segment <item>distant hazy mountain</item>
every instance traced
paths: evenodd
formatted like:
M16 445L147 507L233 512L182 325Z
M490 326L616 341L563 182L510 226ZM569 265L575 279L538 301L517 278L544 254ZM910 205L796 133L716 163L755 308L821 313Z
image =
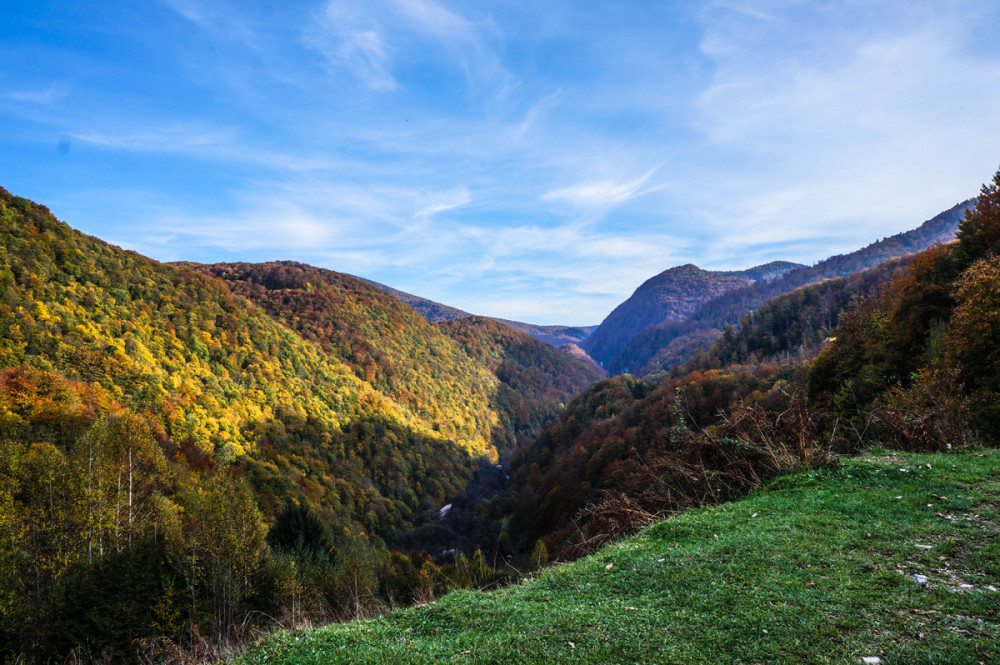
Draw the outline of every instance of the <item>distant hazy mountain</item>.
M399 290L381 283L361 277L357 277L362 281L367 283L385 292L416 310L429 322L434 323L468 317L473 315L471 313Z
M959 221L974 201L968 200L942 212L915 229L885 238L854 252L833 256L810 267L803 267L789 272L776 279L758 282L729 292L704 302L684 321L668 321L645 329L633 336L612 361L604 366L610 373L626 371L647 375L690 360L700 350L707 349L718 337L726 325L737 325L744 315L759 308L769 300L803 286L827 279L842 277L877 266L891 259L919 252L935 244L951 242L955 237Z
M498 318L488 317L552 346L560 347L565 344L577 344L593 332L598 326L577 327L556 325L544 326ZM474 315L462 310L411 294L365 278L357 278L377 288L415 309L430 322L434 323L469 317Z
M803 266L791 262L778 261L741 271L708 271L691 264L671 268L649 279L638 288L629 299L618 306L580 346L595 360L607 368L631 338L646 328L668 321L682 321L691 315L700 304L729 291L760 281L772 280Z
M526 334L538 340L557 347L567 344L577 344L590 335L598 326L590 326L578 327L554 325L548 326L536 325L503 319L495 318L493 320L497 321Z

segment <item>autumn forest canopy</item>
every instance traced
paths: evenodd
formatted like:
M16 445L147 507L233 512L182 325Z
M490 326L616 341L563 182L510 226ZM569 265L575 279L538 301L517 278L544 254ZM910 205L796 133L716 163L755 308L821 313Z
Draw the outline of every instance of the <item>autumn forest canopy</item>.
M977 196L910 231L810 266L779 261L742 271L712 272L689 265L668 269L642 285L595 330L534 327L473 316L425 301L341 273L293 262L166 265L77 232L38 204L0 189L0 658L38 663L106 658L126 662L216 658L265 629L353 618L437 597L450 590L512 583L551 560L574 558L682 509L734 499L792 469L824 468L874 445L909 451L947 451L1000 443L1000 171Z

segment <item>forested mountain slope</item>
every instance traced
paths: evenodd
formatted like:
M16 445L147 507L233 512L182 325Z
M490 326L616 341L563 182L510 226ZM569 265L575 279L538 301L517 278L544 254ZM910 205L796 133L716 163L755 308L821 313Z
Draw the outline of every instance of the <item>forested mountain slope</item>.
M485 317L468 317L439 324L443 331L462 345L466 353L487 368L498 379L498 387L492 398L493 410L501 420L501 426L495 430L494 445L499 451L510 452L515 446L530 444L553 417L573 396L602 377L601 373L591 365L572 358L570 354L511 329L508 325Z
M403 532L462 490L479 464L534 436L570 396L598 375L567 355L499 324L470 321L453 336L374 288L337 273L291 264L216 266L165 265L74 231L43 207L0 189L0 654L62 660L73 647L133 651L137 639L159 636L197 645L199 626L220 642L233 637L250 618L309 608L315 616L333 617L386 598L413 599L423 559L387 552L378 537ZM525 382L531 383L531 404L516 401Z
M825 450L854 451L876 442L912 450L931 450L1000 440L1000 399L997 300L1000 289L1000 172L958 222L957 242L937 246L854 275L807 286L770 300L691 364L653 382L622 375L598 383L576 397L533 446L520 449L512 461L512 488L517 504L513 525L525 540L544 537L550 552L572 552L634 520L725 497L753 485L796 459L802 464L820 463ZM934 221L942 234L953 226L953 212ZM870 253L834 263L875 260ZM934 232L916 240L924 243Z
M476 443L487 441L501 454L510 452L515 444L532 440L571 396L601 377L590 366L491 319L469 315L462 318L433 324L396 298L356 278L341 273L290 262L260 264L220 264L197 267L205 273L225 280L237 293L262 306L272 316L353 368L357 375L431 424L432 429L453 441Z
M41 206L0 190L0 618L0 645L39 659L60 659L76 646L128 649L135 638L159 634L179 639L183 626L211 626L219 640L251 611L286 601L264 539L268 525L287 505L309 506L341 541L410 525L422 501L440 504L462 488L471 475L472 455L491 453L488 440L463 449L358 377L351 368L286 328L215 278L159 263L71 230Z
M4 248L1 273L4 295L0 310L0 367L25 365L101 386L127 409L142 413L162 441L189 451L185 456L203 458L218 466L240 461L254 473L275 478L261 484L261 488L293 484L330 518L359 520L374 507L392 522L403 518L421 496L440 502L461 485L470 455L488 455L493 452L486 434L450 440L417 415L357 376L352 368L273 320L265 311L233 293L223 282L188 269L168 266L80 234L54 218L42 207L3 192L0 198L0 240ZM418 449L437 467L428 479L409 462ZM422 491L398 504L388 499L390 492L398 499L419 484ZM405 463L386 465L382 456L392 456ZM370 447L373 441L382 442L377 452Z
M457 488L470 455L496 458L495 442L508 446L520 436L531 438L564 401L596 377L585 365L514 332L497 338L494 356L508 343L526 364L534 361L522 352L529 347L543 360L530 376L536 390L532 416L514 430L504 430L518 415L497 412L497 392L505 388L481 353L472 357L467 347L381 291L339 273L294 264L167 266L78 233L53 218L43 207L3 192L0 235L4 248L0 367L29 365L102 386L125 407L145 413L164 440L186 445L219 464L275 457L284 446L302 447L307 459L328 448L331 456L316 482L327 486L311 502L328 507L334 476L364 485L379 476L390 493L417 483L425 490L417 495L439 503ZM405 475L414 441L437 450L426 459L449 458L433 479L385 477L387 467ZM366 439L385 441L387 429L398 442L375 454ZM395 464L385 464L382 454L398 457Z
M849 254L833 256L810 267L797 268L771 281L761 281L729 292L703 303L683 321L667 322L647 328L633 337L606 368L611 372L630 371L646 375L670 369L673 365L686 363L700 350L707 348L719 335L726 324L736 325L745 314L756 309L772 298L802 286L823 280L845 276L874 267L892 258L919 252L935 244L953 241L962 215L972 204L972 200L963 202L925 222L918 228L886 238Z
M593 333L579 344L593 359L612 372L622 371L615 363L615 359L631 338L646 328L668 321L682 321L692 314L700 304L724 293L759 280L772 280L800 266L786 262L774 262L742 271L707 271L690 264L669 269L647 280L625 301L613 310Z
M726 326L723 333L712 347L698 353L692 363L674 367L673 374L681 374L695 367L702 369L716 368L731 364L789 359L794 355L802 359L814 356L825 341L832 341L831 336L843 313L861 301L879 296L888 284L905 273L909 264L917 255L907 255L899 258L889 260L879 266L844 277L824 280L773 298L756 310L743 317L738 327Z
M382 291L348 275L292 262L255 264L241 263L191 266L205 274L224 280L235 293L255 303L281 324L320 346L330 357L350 367L357 377L405 408L440 435L482 452L498 422L488 403L498 387L497 377L473 358L437 326L431 324L411 308Z

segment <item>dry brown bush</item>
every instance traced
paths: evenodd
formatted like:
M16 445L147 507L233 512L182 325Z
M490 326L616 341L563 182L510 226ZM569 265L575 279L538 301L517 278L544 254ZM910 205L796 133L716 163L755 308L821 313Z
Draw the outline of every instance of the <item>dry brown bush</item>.
M873 437L883 445L908 451L936 451L969 446L977 438L970 428L971 412L970 403L958 379L958 372L954 367L922 371L908 390L898 386L891 390L885 402L875 406L872 411Z
M594 550L603 543L632 533L666 516L695 506L717 503L732 499L801 464L811 467L833 465L833 458L812 444L817 420L804 397L796 394L788 398L782 411L773 411L758 405L740 405L718 425L696 432L687 432L673 450L663 450L643 458L634 448L630 453L628 478L621 487L605 491L600 500L579 511L574 519L580 538L563 553L571 557L578 557Z

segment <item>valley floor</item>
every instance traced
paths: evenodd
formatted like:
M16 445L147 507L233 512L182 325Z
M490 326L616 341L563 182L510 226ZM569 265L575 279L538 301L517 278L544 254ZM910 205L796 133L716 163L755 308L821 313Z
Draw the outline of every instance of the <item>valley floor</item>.
M241 660L242 665L356 663L856 663L863 657L879 657L884 664L947 663L966 665L1000 661L1000 450L976 450L944 455L912 455L880 451L845 461L838 469L788 474L746 499L679 515L578 562L557 566L520 585L491 593L455 592L430 605L396 612L377 619L271 636Z

